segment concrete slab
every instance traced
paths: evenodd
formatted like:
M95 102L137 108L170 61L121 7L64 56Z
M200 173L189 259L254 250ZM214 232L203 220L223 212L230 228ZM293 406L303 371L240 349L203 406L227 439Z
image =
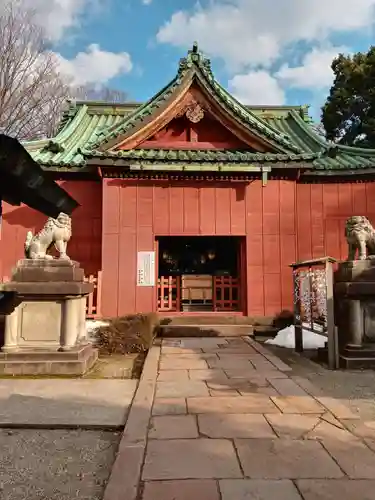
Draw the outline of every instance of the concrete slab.
M319 423L319 416L305 415L279 414L270 415L266 415L266 418L278 436L278 437L282 438L301 439Z
M228 378L224 371L221 369L207 369L205 370L189 370L189 378L192 380L198 380L213 381L223 381L228 380Z
M314 478L339 478L344 476L342 471L330 456L324 449L321 444L315 441L301 441L286 439L236 439L235 443L240 461L245 475L250 478L257 479L281 479Z
M216 481L212 480L182 480L178 481L169 481L147 482L145 485L144 492L141 500L190 500L194 499L215 500L220 500Z
M123 426L137 386L138 380L99 380L55 379L21 380L5 379L0 381L0 426L39 427L65 427L102 428Z
M303 496L304 500L334 500L338 499L343 500L352 500L356 499L361 500L374 500L375 481L369 480L356 480L340 479L338 480L298 480L296 484Z
M152 415L173 415L186 414L187 410L186 399L184 398L159 398L154 401L153 409L152 411Z
M279 397L272 397L271 399L282 412L288 414L322 414L326 412L325 408L316 401L313 397L309 396L281 396Z
M301 496L291 480L249 480L245 479L243 480L220 480L219 485L222 497L222 500L276 500L301 500Z
M163 381L157 382L156 389L156 398L169 398L178 397L176 398L186 397L209 396L208 388L204 381L196 380L177 380L175 381Z
M215 438L273 438L275 435L270 426L263 415L251 414L233 414L211 415L207 414L205 415L198 415L198 424L200 433L206 437Z
M148 444L146 458L143 471L143 480L203 479L220 478L240 478L242 475L236 456L235 450L231 441L215 439L188 439L184 440L151 440Z
M347 474L349 478L356 479L375 479L375 453L359 440L344 441L332 440L323 440L324 447L340 466L343 471Z
M177 370L198 369L200 370L208 368L207 362L203 359L191 359L181 358L173 356L169 356L168 358L165 358L160 361L160 370Z
M256 394L246 396L228 397L217 397L213 398L197 397L187 399L189 413L197 414L214 413L232 413L236 414L243 413L253 414L274 413L279 413L277 408L267 396Z
M196 417L192 415L170 415L168 416L157 416L152 418L150 423L149 438L154 439L175 439L198 438L198 431Z
M162 370L158 375L157 381L171 381L184 380L188 380L189 378L188 374L188 370Z

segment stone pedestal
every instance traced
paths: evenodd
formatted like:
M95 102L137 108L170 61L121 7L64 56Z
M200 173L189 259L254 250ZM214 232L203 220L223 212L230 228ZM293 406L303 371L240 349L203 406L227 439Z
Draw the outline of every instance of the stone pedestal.
M11 281L0 285L0 292L16 294L18 304L11 313L5 317L5 326L4 343L0 357L0 373L29 375L42 374L81 375L97 360L97 352L87 340L85 322L86 296L93 291L93 285L84 281L84 271L77 262L61 260L46 260L21 260L13 272Z
M336 323L338 327L338 335L340 355L340 365L346 368L356 368L375 367L375 260L352 261L341 263L335 274L335 309Z

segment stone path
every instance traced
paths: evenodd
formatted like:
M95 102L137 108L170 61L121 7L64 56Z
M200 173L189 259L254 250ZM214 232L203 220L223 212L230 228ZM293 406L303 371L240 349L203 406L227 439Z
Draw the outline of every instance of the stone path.
M102 429L120 427L125 424L127 414L137 386L138 380L90 380L68 379L1 379L0 384L0 426L7 428L14 426L22 428L34 427L41 428L69 428L73 427Z
M334 500L369 500L374 498L375 484L375 422L364 421L347 406L331 397L326 397L304 377L292 377L291 368L257 342L244 338L187 338L163 340L153 403L147 438L144 445L145 455L140 477L137 500L187 500L193 498L209 500ZM123 444L130 452L134 446L128 433Z

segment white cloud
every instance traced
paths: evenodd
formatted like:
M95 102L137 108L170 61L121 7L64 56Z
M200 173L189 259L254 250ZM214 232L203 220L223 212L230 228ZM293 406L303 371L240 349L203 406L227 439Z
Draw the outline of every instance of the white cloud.
M277 60L290 44L300 41L314 42L327 40L332 33L343 32L353 32L360 29L370 28L374 20L374 12L375 0L222 0L212 0L207 7L197 6L192 12L178 11L160 28L156 39L161 43L167 43L186 48L196 39L202 48L211 56L223 58L229 68L239 70L254 65L266 66Z
M266 71L262 70L236 75L229 81L229 88L233 95L240 101L245 104L250 104L255 105L259 104L266 105L281 105L285 103L285 94L276 78L275 78Z
M283 64L275 76L283 82L291 87L319 90L324 89L332 84L333 78L333 73L331 67L332 60L340 53L346 53L350 50L345 47L332 47L323 49L315 48L310 52L305 55L300 66L292 67L288 64Z
M43 26L49 39L54 42L61 40L67 30L74 28L78 28L80 24L80 20L83 13L88 14L97 4L97 0L23 0L26 6L34 10L36 16L36 20Z
M73 85L83 85L92 83L99 84L104 84L120 74L129 73L133 67L130 55L126 52L116 53L102 50L97 44L92 44L88 47L86 52L79 52L72 60L67 60L58 54L59 65L59 69L62 75L68 76L71 80Z
M142 0L142 3L145 5L150 5L152 2L152 0Z

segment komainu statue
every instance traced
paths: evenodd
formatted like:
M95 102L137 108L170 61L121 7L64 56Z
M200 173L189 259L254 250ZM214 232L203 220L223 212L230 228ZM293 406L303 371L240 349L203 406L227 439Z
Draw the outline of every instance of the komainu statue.
M364 216L353 216L347 219L345 229L345 234L348 245L348 261L359 260L364 260L367 258L375 258L375 231L369 220ZM356 258L357 251L359 256Z
M53 259L53 256L47 254L48 250L54 245L60 255L60 259L69 260L70 259L66 252L67 250L67 245L71 237L71 218L67 215L61 212L56 219L52 218L49 218L41 231L34 235L29 230L25 243L25 257L28 259Z

